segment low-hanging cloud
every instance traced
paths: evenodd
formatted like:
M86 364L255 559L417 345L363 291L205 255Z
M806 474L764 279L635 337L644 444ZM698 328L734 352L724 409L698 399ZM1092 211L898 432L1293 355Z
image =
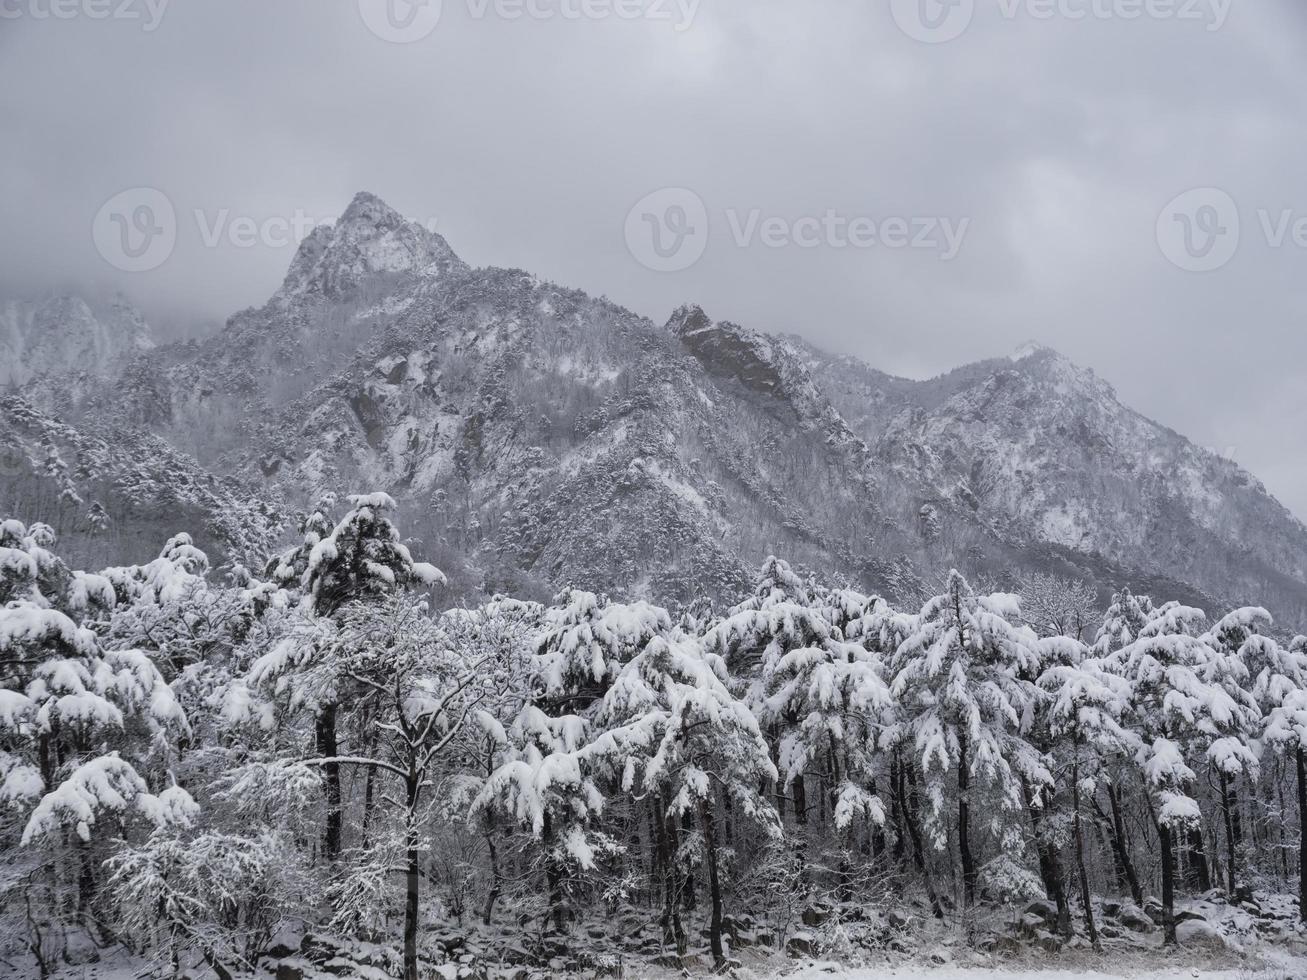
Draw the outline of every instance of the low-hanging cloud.
M761 329L795 332L888 370L923 377L1036 339L1099 371L1128 403L1248 467L1299 514L1307 514L1307 464L1297 450L1307 411L1301 288L1307 255L1307 191L1302 188L1307 17L1291 0L891 0L875 3L690 0L349 0L235 0L206 4L137 0L0 0L0 292L8 296L92 285L121 287L155 320L184 329L263 301L278 285L300 236L365 188L441 232L470 263L518 266L617 300L659 321L683 301ZM175 215L175 239L156 266L132 273L107 262L92 230L113 196L141 187L164 194ZM629 245L630 228L688 211L631 211L671 189L692 191L706 224L667 224L661 250L682 238L700 249L691 262L642 259ZM912 238L933 220L937 238L911 248Z

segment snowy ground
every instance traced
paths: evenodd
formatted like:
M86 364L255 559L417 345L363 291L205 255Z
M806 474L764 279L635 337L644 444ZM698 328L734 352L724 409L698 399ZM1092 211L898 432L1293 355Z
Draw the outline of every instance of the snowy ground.
M1212 971L1195 968L1128 969L1122 972L1089 971L1029 968L904 967L881 970L870 969L838 972L835 968L807 970L788 975L793 980L906 980L1019 980L1115 980L1235 980L1300 980L1307 975L1307 961L1297 961L1292 972L1246 968Z

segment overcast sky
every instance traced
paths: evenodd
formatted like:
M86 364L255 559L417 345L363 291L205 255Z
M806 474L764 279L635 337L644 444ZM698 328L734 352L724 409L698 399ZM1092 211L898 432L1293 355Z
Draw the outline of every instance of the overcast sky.
M1244 464L1300 515L1307 516L1307 339L1303 314L1307 264L1307 201L1307 15L1300 0L974 0L831 0L530 0L426 0L331 0L0 0L0 294L22 296L80 284L119 286L158 322L216 320L267 299L293 255L283 225L333 218L361 188L437 228L471 264L513 266L614 299L660 322L683 301L762 330L791 331L895 373L924 377L1037 340L1098 371L1130 405ZM159 190L177 211L176 246L157 269L125 274L104 259L91 231L107 200L138 186Z

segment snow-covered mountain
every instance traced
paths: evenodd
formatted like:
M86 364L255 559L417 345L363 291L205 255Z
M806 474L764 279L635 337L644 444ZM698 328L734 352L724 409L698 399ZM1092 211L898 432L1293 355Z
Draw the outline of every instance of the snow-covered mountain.
M86 419L155 434L216 472L239 480L291 509L327 490L385 489L402 502L404 527L423 539L427 552L468 586L541 593L567 583L670 601L736 593L768 552L847 577L865 588L905 596L955 562L993 577L1032 567L1203 600L1255 597L1289 618L1307 622L1307 530L1247 473L1121 405L1108 384L1049 349L973 364L926 382L894 378L854 359L831 356L794 338L762 335L687 305L664 324L517 270L468 268L439 234L405 220L373 195L360 194L334 227L318 229L303 242L282 286L265 306L236 314L215 338L140 352L113 380L69 394L28 386L32 407L79 426Z
M0 383L25 383L33 379L85 372L94 375L110 374L119 368L128 357L155 347L150 328L140 313L119 293L104 299L88 298L76 295L56 295L33 301L7 300L0 303Z

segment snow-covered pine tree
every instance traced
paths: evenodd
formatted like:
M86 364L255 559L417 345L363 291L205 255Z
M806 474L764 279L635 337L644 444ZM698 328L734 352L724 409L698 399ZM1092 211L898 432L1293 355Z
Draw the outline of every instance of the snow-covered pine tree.
M768 747L750 708L730 691L724 659L703 651L697 638L673 633L653 637L621 670L598 708L596 719L603 731L582 753L620 775L620 790L650 801L665 833L685 814L697 819L702 833L711 900L710 945L717 969L726 967L727 957L722 928L723 907L718 807L724 801L768 834L780 836L778 817L757 788L764 780L777 778ZM663 928L684 955L686 939L679 923L673 862L663 861L667 874Z
M1251 688L1263 712L1263 723L1260 742L1279 753L1292 754L1296 779L1299 820L1299 915L1302 922L1307 923L1307 637L1298 636L1286 647L1266 643L1263 638L1248 649L1248 665L1252 678Z
M965 903L970 906L976 899L979 874L971 828L974 776L995 792L998 804L989 825L1003 852L1017 848L1013 825L1002 820L1002 811L1023 811L1022 782L1037 786L1050 784L1053 778L1023 734L1039 691L1033 682L1022 678L1038 672L1039 658L1033 634L1012 624L1019 614L1015 597L1008 595L977 596L961 574L952 570L944 592L925 603L913 633L899 646L892 661L892 692L899 701L904 732L911 738L930 801L930 828L938 849L948 840L942 817L950 793L956 808L956 837L961 857Z
M596 828L605 802L591 775L582 751L589 743L590 727L584 718L571 714L552 717L533 704L528 704L506 730L491 717L481 716L480 721L491 738L501 746L496 765L470 807L473 819L490 814L524 829L539 846L538 867L544 874L547 896L543 923L557 935L565 932L573 914L570 894L574 878L594 870L597 853L612 850L612 842Z
M1206 755L1210 768L1216 772L1226 849L1226 892L1233 901L1237 893L1241 829L1238 817L1238 794L1240 777L1257 779L1259 764L1253 743L1260 730L1262 708L1253 690L1252 661L1256 662L1260 672L1285 662L1276 642L1262 632L1272 629L1273 621L1268 611L1259 607L1242 607L1231 612L1215 623L1203 638L1213 653L1203 674L1206 681L1220 685L1231 698L1245 708L1226 728L1226 733L1207 744Z
M762 566L753 593L705 633L703 639L706 651L721 657L728 664L732 677L747 687L746 700L756 711L767 699L781 660L792 651L805 648L823 648L827 643L841 639L838 630L828 621L820 603L815 602L809 588L785 561L771 555ZM797 772L789 782L796 825L804 826L809 818L805 778ZM767 733L775 757L779 757L779 744L787 729L799 721L792 714L769 722ZM782 821L788 796L779 784L775 796Z
M274 580L288 583L298 570L298 606L302 619L286 639L252 667L250 687L262 687L265 693L290 693L292 705L314 709L316 751L321 758L338 757L337 718L342 689L349 686L349 678L331 672L328 662L317 656L318 644L332 633L331 625L313 620L332 620L350 603L378 600L397 591L432 587L445 582L444 574L431 565L415 561L387 514L397 507L392 497L381 492L349 496L350 509L325 535L326 511L321 507L303 521L304 537L300 545L284 554L272 570ZM339 765L324 765L324 782L327 800L323 851L333 860L341 851L343 822ZM313 680L309 686L285 679L287 673L300 673Z
M1137 759L1150 794L1150 813L1161 840L1164 942L1176 945L1174 909L1176 832L1185 833L1194 846L1194 861L1205 871L1205 859L1201 852L1201 809L1193 795L1196 776L1189 763L1215 741L1244 729L1256 720L1257 710L1231 696L1216 680L1209 680L1217 654L1204 638L1207 622L1203 611L1173 602L1154 610L1134 641L1101 659L1104 669L1124 679L1130 685L1131 723L1141 743Z
M99 887L98 864L113 850L109 828L137 823L153 826L189 823L197 809L189 794L174 784L166 768L172 742L189 734L188 720L165 680L146 655L136 650L104 650L97 635L80 620L112 608L115 598L107 577L71 572L49 552L54 536L43 525L31 530L14 521L4 521L0 553L0 590L12 597L0 610L0 802L19 816L20 837L5 843L32 849L25 873L9 879L18 887L43 889L46 897L37 905L53 916L63 905L54 894L71 890L77 896L74 906L86 926L92 927L92 901ZM40 933L41 924L32 919L31 928Z
M859 825L871 828L873 843L880 840L887 810L877 788L887 779L881 732L892 720L894 702L886 682L884 658L860 643L838 639L837 632L820 647L805 647L785 653L766 680L765 696L755 710L761 724L775 726L784 731L779 744L779 768L789 786L813 770L829 783L828 811L837 836L842 839L840 866L841 892L847 901L850 876L848 846ZM871 601L846 591L842 608L857 619L844 618L846 626L861 619Z
M557 597L557 604L545 610L543 624L536 641L538 656L537 669L545 688L550 713L580 713L600 699L623 666L656 635L671 630L671 620L666 610L642 601L629 604L613 603L590 592L570 588Z
M1148 597L1137 597L1127 588L1114 595L1093 641L1093 652L1096 657L1103 657L1113 653L1135 641L1147 625L1152 611L1152 603Z
M1046 711L1049 732L1055 741L1053 756L1057 771L1066 773L1072 794L1073 835L1080 894L1087 935L1096 949L1100 943L1094 916L1087 868L1082 793L1093 795L1099 782L1108 777L1107 760L1137 753L1138 739L1121 723L1130 711L1131 688L1125 679L1104 670L1099 661L1085 656L1087 648L1078 641L1058 635L1040 641L1042 659L1047 666L1038 683L1049 696Z

